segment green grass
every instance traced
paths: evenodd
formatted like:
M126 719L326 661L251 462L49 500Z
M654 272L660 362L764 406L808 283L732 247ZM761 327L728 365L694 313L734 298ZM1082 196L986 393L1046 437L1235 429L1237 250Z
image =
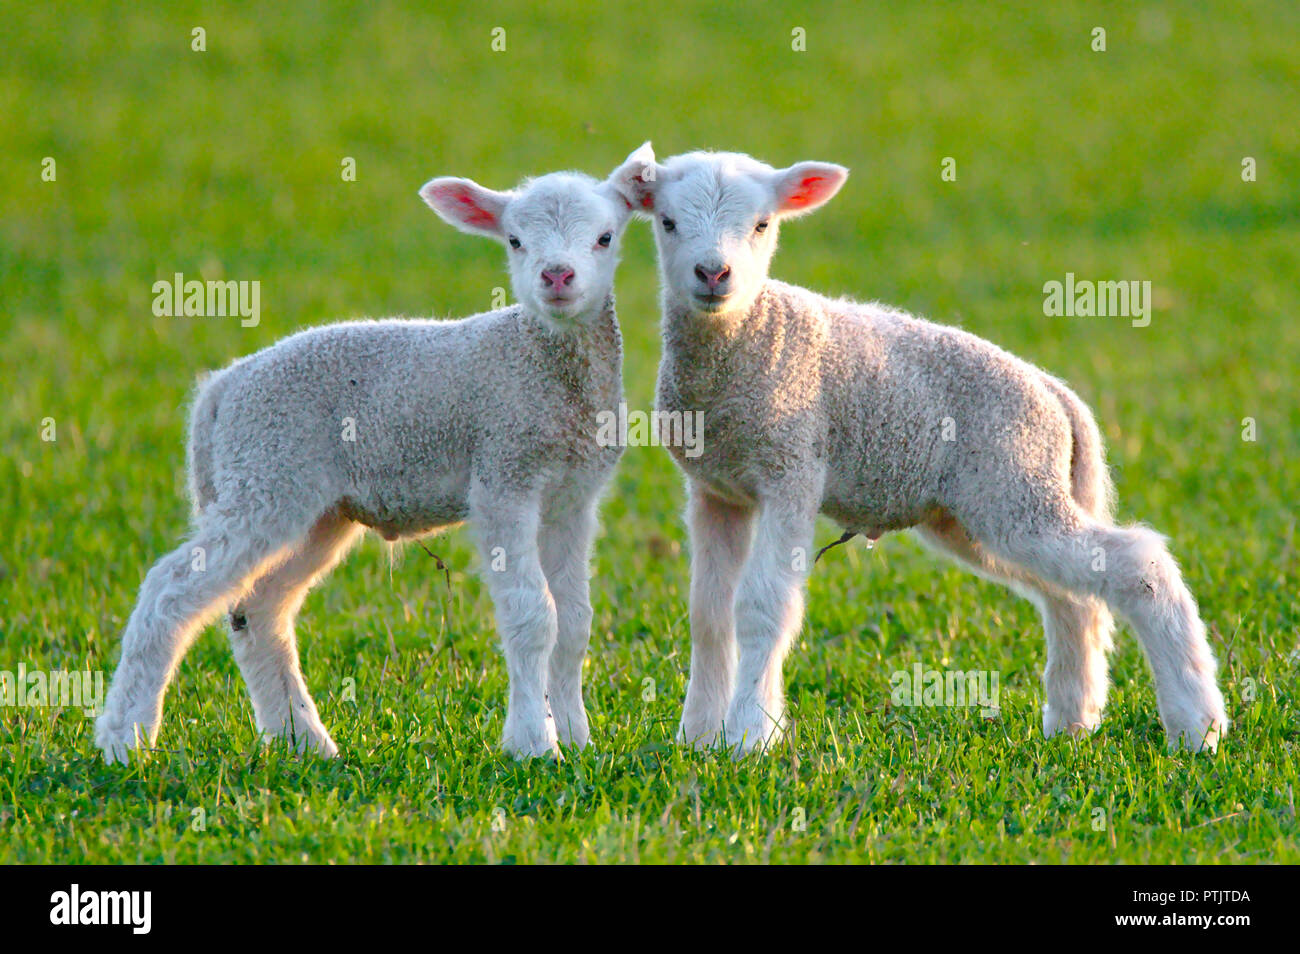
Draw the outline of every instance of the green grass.
M170 693L157 756L126 771L101 765L80 711L0 709L0 861L783 861L1296 862L1298 565L1295 503L1300 482L1300 127L1294 121L1300 9L1280 0L1213 12L1205 5L998 5L635 5L479 3L453 15L420 3L376 9L176 3L155 9L79 3L10 5L0 46L0 445L0 669L110 669L143 572L184 534L183 409L196 374L309 325L357 315L464 314L485 309L504 277L502 254L439 223L414 193L433 174L469 175L495 187L562 166L603 174L648 137L662 156L698 146L746 150L778 164L819 157L853 168L848 186L826 209L786 230L775 274L826 292L881 299L983 335L1067 379L1096 410L1109 444L1124 519L1143 519L1169 535L1212 633L1234 729L1215 757L1166 754L1150 677L1131 633L1119 634L1107 719L1092 739L1044 741L1038 728L1044 640L1033 609L998 588L934 563L904 536L833 550L812 575L807 623L785 671L796 730L782 753L741 763L671 745L689 658L681 481L662 449L630 448L611 487L596 553L595 622L586 680L594 746L561 764L514 764L497 753L506 679L467 535L453 531L432 546L452 566L451 588L417 547L391 565L382 545L368 541L308 599L299 626L308 681L344 755L329 764L258 745L241 681L220 630L209 628L186 658ZM631 405L649 407L658 352L653 248L646 227L631 226L618 281ZM1120 319L1044 318L1041 285L1065 275L1152 280L1158 305L1149 328ZM916 664L1001 673L1002 718L985 722L969 709L890 707L889 675ZM172 273L262 281L262 321L154 318L149 286ZM207 29L207 53L190 51L192 27ZM940 181L942 157L957 159L958 181ZM1090 50L1092 27L1107 28L1107 52ZM1242 156L1257 159L1258 181L1241 181ZM357 159L357 182L341 181L342 157ZM57 181L40 181L42 157L56 158ZM792 28L807 29L807 52L791 51ZM506 27L507 51L489 49L494 26ZM53 417L58 440L41 441L42 419ZM1244 417L1256 420L1258 440L1242 441Z

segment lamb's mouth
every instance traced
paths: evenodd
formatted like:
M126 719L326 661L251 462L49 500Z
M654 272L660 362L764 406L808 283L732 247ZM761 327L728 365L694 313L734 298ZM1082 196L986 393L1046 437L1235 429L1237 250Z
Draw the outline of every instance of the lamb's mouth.
M716 311L721 310L722 306L729 300L731 294L717 294L715 293L703 294L696 293L694 296L698 305L705 311Z

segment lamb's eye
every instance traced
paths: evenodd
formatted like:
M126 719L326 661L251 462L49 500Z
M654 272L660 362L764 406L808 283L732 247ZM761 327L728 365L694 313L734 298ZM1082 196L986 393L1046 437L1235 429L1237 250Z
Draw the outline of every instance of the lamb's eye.
M599 237L598 244L602 247L609 247L612 241L612 232L606 232Z
M667 232L674 232L676 228L676 224L674 220L666 216L661 219L663 229Z
M521 248L521 242L517 237L513 236L509 236L509 244L512 249L517 250Z
M759 233L763 233L767 228L769 223L768 220L759 221L755 227L755 232Z

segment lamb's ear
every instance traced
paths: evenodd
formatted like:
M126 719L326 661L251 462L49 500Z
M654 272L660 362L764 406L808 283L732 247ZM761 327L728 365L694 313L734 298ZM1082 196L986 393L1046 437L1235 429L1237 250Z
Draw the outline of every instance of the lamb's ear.
M502 215L513 194L489 190L467 179L442 177L429 181L419 191L420 196L441 218L461 231L500 239L504 238Z
M657 162L651 143L647 141L629 155L627 159L609 177L608 182L623 199L634 213L647 214L654 209L654 199L658 186L660 167Z
M810 212L819 207L835 195L848 177L848 169L837 164L811 161L798 163L776 173L772 184L776 197L778 213L784 216L797 216Z

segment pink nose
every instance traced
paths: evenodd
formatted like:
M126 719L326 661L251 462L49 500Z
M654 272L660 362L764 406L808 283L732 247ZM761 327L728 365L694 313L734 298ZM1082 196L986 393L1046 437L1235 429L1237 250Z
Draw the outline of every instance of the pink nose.
M572 269L564 266L551 266L541 272L544 284L556 287L568 286L573 280L575 273Z
M729 277L730 271L729 265L718 268L707 269L703 266L697 265L694 270L696 275L701 281L706 282L710 289L714 289L723 281Z

